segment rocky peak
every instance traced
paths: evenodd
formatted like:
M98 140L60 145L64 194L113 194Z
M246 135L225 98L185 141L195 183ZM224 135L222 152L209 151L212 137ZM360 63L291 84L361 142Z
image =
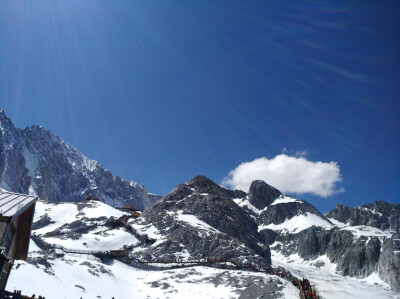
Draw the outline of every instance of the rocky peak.
M332 210L325 215L328 217L344 223L348 223L352 226L365 225L370 226L384 230L390 229L399 233L400 229L400 204L392 204L382 201L377 201L374 203L356 207L349 207L343 204L339 204Z
M124 180L106 170L97 162L86 157L74 147L66 143L63 139L40 126L27 127L23 130L14 127L11 121L1 109L0 116L0 184L10 191L36 195L41 199L55 201L80 201L90 194L111 205L122 206L126 204L141 210L150 206L159 197L153 196L149 197L146 188L134 182Z
M15 128L11 121L7 116L4 111L5 110L0 109L0 131L2 135L7 134L13 133L15 130Z
M188 182L186 183L188 184L205 185L212 185L217 184L211 180L203 175L198 175L196 176Z
M167 195L143 213L142 217L158 229L167 232L169 241L177 245L184 244L189 253L192 257L211 256L219 255L225 257L250 257L257 253L264 263L270 264L270 254L268 246L263 246L263 237L258 232L256 222L231 199L238 194L245 196L245 192L226 189L204 176L197 176L191 180L178 186ZM197 239L199 227L210 227L202 240ZM163 254L168 252L172 254L170 243L162 250ZM194 235L189 239L187 235Z
M52 136L51 131L47 130L45 130L42 126L34 125L33 126L27 127L23 130L26 133L34 134L37 135L44 136L48 138L49 138ZM56 136L54 135L53 135L54 137Z
M280 191L261 180L256 180L254 181L253 181L250 187L248 195L249 199L249 202L258 209L262 210L263 209L267 206L271 204L275 199L282 195Z
M4 121L9 121L7 122L11 123L11 121L7 116L5 113L6 112L2 109L0 109L0 122L2 125Z
M346 223L351 216L352 209L349 207L343 204L337 204L333 210L328 212L326 215L327 217L332 218L343 223Z
M226 196L230 198L241 198L245 196L246 194L245 192L238 190L233 190L227 189L219 185L210 179L202 175L198 175L186 183L185 184L187 187L192 188L197 192L200 193L207 193Z

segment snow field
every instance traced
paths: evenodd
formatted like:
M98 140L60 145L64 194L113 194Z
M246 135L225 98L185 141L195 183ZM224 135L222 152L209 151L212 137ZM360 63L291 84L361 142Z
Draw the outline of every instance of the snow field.
M34 220L35 221L39 220L45 213L49 217L51 221L55 222L32 232L38 235L42 235L57 230L62 226L70 223L74 221L79 220L95 223L94 219L105 216L118 218L127 213L117 210L104 203L96 201L91 201L79 203L60 203L56 204L37 201ZM122 228L110 230L99 223L98 227L82 234L79 238L74 240L69 238L66 239L54 237L49 237L45 238L46 242L63 246L67 248L97 250L108 250L119 249L124 245L130 245L137 244L138 240L131 234Z
M83 298L87 299L110 298L121 299L140 298L192 298L196 299L211 298L238 298L243 287L240 282L236 288L230 284L230 279L235 278L239 279L249 276L265 279L271 277L265 274L242 271L233 271L204 267L198 267L161 271L147 271L134 268L117 261L109 265L102 264L98 262L79 257L67 256L63 258L48 261L52 264L52 274L44 272L44 266L40 265L38 267L24 262L17 262L19 271L12 271L8 284L8 290L22 289L24 294L29 295L35 294L44 296L48 298ZM291 283L273 275L272 279L279 280L283 288L279 293L281 298L298 298L298 290ZM216 278L221 283L214 283Z
M282 195L274 201L271 205L281 204L283 203L287 203L296 202L303 203L303 202L294 198L288 196L284 196Z
M269 229L279 231L283 234L297 233L314 225L329 229L334 226L330 223L317 215L308 212L304 214L297 215L287 220L280 224L273 224L263 225L259 226L258 230L261 231L265 229Z
M309 261L304 260L297 254L293 254L287 257L283 256L282 254L272 250L271 253L272 264L275 266L282 266L293 274L301 279L305 277L309 279L312 285L315 285L318 292L323 298L332 299L400 299L400 294L395 294L386 283L381 280L376 273L371 274L370 276L364 279L359 279L340 275L335 272L336 264L330 262L326 255L318 257L317 259ZM276 243L271 246L277 245Z

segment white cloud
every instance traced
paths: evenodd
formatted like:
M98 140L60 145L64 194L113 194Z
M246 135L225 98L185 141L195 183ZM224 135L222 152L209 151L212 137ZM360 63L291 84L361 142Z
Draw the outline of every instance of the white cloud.
M250 162L243 162L233 170L229 172L228 176L223 179L223 184L227 186L247 192L250 186L252 181L258 179L262 180L278 189L284 193L295 193L300 194L307 193L317 195L323 197L328 197L335 193L344 191L344 188L337 189L336 184L342 180L339 165L335 162L314 162L307 160L303 155L289 156L285 154L280 154L271 159L264 157L256 159Z

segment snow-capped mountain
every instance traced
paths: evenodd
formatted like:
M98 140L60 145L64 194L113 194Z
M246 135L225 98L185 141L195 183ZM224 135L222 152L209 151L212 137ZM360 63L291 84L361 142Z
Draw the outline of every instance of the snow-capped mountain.
M283 195L274 188L261 181L254 181L250 188L249 194L245 198L235 200L258 224L258 230L264 236L266 244L270 245L273 263L275 259L281 262L299 263L305 265L310 265L321 268L328 267L332 273L364 279L375 277L379 281L384 282L397 292L400 292L400 240L399 236L400 204L390 204L380 201L360 207L350 208L340 204L324 216L308 202ZM254 204L258 202L258 209ZM265 199L264 204L261 198Z
M177 217L172 220L174 226L180 226L182 230L172 227L173 233L159 223L149 223L147 218L130 219L123 225L117 220L130 215L97 201L88 201L68 203L51 203L38 200L36 209L28 262L17 261L8 282L7 289L21 289L25 295L39 294L48 298L116 298L120 299L139 298L256 298L270 294L269 298L298 298L298 290L289 281L274 275L243 270L232 270L203 266L197 266L173 269L153 268L149 270L117 260L102 260L81 250L107 251L128 248L131 256L145 260L161 261L167 258L182 261L188 261L200 256L200 252L216 256L220 254L218 248L223 250L222 254L244 259L267 263L260 257L256 257L254 252L243 243L223 233L216 228L199 219L203 213L198 214L199 218L192 214L170 213L169 217ZM56 248L74 249L75 253L66 253L58 249L43 248L43 244L51 244ZM192 238L195 231L199 237L192 241L181 239L180 231L189 232L182 238ZM147 236L151 242L143 243L142 236ZM192 197L202 196L191 190ZM197 244L199 249L194 248L198 239L205 239ZM240 258L239 254L247 255ZM189 183L190 188L196 189Z
M121 206L128 204L137 209L143 210L159 199L160 196L149 194L144 186L132 181L124 180L105 169L96 161L88 159L74 147L69 145L61 138L39 126L28 127L23 130L14 127L11 121L1 109L0 111L0 187L13 192L25 193L38 196L40 199L54 201L81 201L89 194L112 206Z
M11 274L8 287L39 293L53 298L59 289L65 289L65 299L80 296L87 298L100 298L114 296L118 298L148 298L159 297L182 298L192 291L190 298L255 298L261 296L268 298L298 298L298 290L289 282L274 275L234 269L237 262L261 269L270 265L287 269L299 278L308 277L316 287L322 298L399 298L393 291L398 292L400 244L398 232L393 224L399 212L399 206L382 203L353 208L349 215L357 214L356 210L380 213L384 220L386 212L390 214L389 227L379 222L368 223L350 222L351 217L337 219L336 212L322 214L307 202L287 196L262 181L254 181L248 193L226 189L203 176L198 176L177 187L147 210L138 218L97 201L65 202L38 201L33 227L33 234L28 262L19 262ZM127 255L122 259L103 259L93 251L107 252L122 249ZM229 269L210 268L198 261L222 260ZM166 270L163 262L189 262L188 268ZM141 265L148 262L161 266L156 271L143 269ZM28 277L35 277L35 283L27 287L24 283ZM49 281L54 282L54 287L48 288Z
M163 242L159 242L145 250L151 256L172 256L178 254L193 259L209 257L214 258L233 258L250 261L262 266L270 264L270 254L269 247L265 245L262 235L258 231L256 222L232 200L233 197L246 195L243 191L225 189L204 176L197 176L191 180L178 186L171 192L142 214L143 223L154 226L165 238Z
M383 201L377 201L372 204L368 204L358 207L349 207L343 204L339 204L331 211L326 214L327 217L332 218L342 223L347 223L351 226L358 226L363 225L377 228L383 230L389 230L397 232L395 233L400 233L400 214L399 210L400 204L389 204Z

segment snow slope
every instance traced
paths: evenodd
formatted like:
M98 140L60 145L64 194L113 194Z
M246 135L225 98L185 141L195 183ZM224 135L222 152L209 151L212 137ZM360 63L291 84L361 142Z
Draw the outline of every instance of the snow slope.
M350 275L360 283L376 284L387 288L389 281L384 282L383 266L378 267L381 263L380 255L385 256L382 252L382 245L386 238L391 238L396 232L396 206L391 206L384 202L378 202L372 205L353 209L344 207L340 205L336 208L335 213L328 214L332 216L328 218L322 214L307 202L287 196L281 195L270 202L266 189L266 206L261 211L251 206L247 196L241 199L234 199L234 202L244 209L257 223L259 232L265 234L266 238L270 244L271 254L275 261L284 262L301 268L305 266L312 267L323 276L337 275L343 273ZM389 265L385 265L396 273L396 260ZM348 214L351 219L345 223L337 220L343 219ZM353 216L354 209L369 213L357 213ZM386 259L382 258L383 261L390 261L390 251ZM396 289L396 285L391 285L392 289ZM393 220L384 222L385 218ZM388 226L392 229L382 229Z
M289 196L287 196L281 195L279 198L275 199L273 203L270 204L273 205L285 203L296 202L302 203L302 201L300 200L298 200Z
M273 256L272 259L274 265L281 266L300 278L305 277L309 278L311 283L315 285L319 293L323 298L330 299L400 299L400 294L396 294L388 288L386 284L381 285L377 284L371 286L371 283L378 283L382 284L382 282L371 277L369 280L360 280L355 278L342 276L334 273L326 269L320 269L307 265L307 263L291 262L292 263L284 262L277 256Z
M103 263L92 255L78 254L68 254L58 255L49 251L43 251L31 240L28 261L16 261L8 282L7 289L12 291L16 289L27 295L41 295L47 298L113 298L117 299L146 298L238 298L242 295L246 298L252 298L267 293L274 293L279 298L298 298L298 290L289 282L276 276L254 272L219 269L199 266L195 267L167 270L147 270L139 269L115 260ZM121 248L125 245L136 245L138 241L133 234L118 226L114 227L107 224L110 219L116 219L126 214L101 202L95 201L87 201L76 203L53 203L38 201L34 222L33 233L49 243L58 244L70 249L108 250ZM150 246L156 246L166 240L159 230L151 224L146 224L140 219L129 219L128 223L141 234L146 234L157 241ZM212 233L216 230L193 215L184 214L180 210L172 215L181 222L196 228L199 232ZM132 254L139 254L143 246L133 248ZM180 258L188 258L183 250Z
M380 229L374 227L363 225L352 226L348 223L343 223L332 218L328 218L334 225L344 230L350 231L355 237L365 236L368 237L378 237L382 238L384 237L388 237L390 238L393 234L394 232L388 230L384 231Z
M33 265L25 262L17 262L17 269L12 271L7 287L9 290L20 289L27 295L41 295L47 298L83 298L87 299L108 298L124 299L139 298L237 298L253 283L263 287L265 283L274 282L281 288L277 292L279 298L298 298L298 290L287 281L276 276L271 276L259 273L240 271L230 271L206 267L198 267L159 271L149 271L137 269L117 261L108 264L104 264L92 258L66 255L62 258L56 258L48 260L50 267L40 264ZM32 244L30 256L40 256L40 252L34 251L38 248Z
M127 213L117 210L104 203L97 201L88 201L77 203L50 203L39 200L36 205L34 223L46 215L52 223L38 229L34 229L33 233L43 238L46 242L63 246L67 248L97 250L108 250L119 249L124 245L136 244L139 241L133 236L122 228L110 230L110 228L104 226L107 218L112 217L118 218ZM92 229L83 230L78 234L71 232L71 224L75 223L84 227L86 226Z
M272 223L267 225L263 225L259 226L259 231L266 229L272 229L270 230L280 231L281 234L297 233L314 225L317 226L323 227L328 229L334 227L330 223L317 215L308 212L308 213L304 214L300 214L288 219L284 222L279 224L274 224Z

